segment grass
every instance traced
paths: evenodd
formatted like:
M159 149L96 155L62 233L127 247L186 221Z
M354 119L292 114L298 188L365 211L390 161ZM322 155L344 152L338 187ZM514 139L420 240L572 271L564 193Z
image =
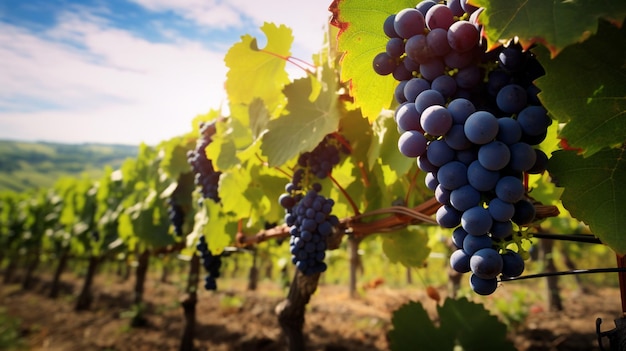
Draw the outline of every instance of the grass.
M13 317L8 314L5 308L0 308L0 350L14 351L15 350L21 350L25 349L25 346L21 340L20 329L20 323L19 319Z

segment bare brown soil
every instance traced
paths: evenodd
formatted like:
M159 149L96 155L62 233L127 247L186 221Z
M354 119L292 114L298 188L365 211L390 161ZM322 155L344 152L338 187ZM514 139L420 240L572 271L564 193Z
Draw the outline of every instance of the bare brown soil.
M10 315L19 318L23 349L48 351L100 350L131 351L178 350L183 325L182 309L177 298L182 290L177 283L160 283L156 277L148 276L145 293L147 326L139 328L129 328L129 310L132 299L133 280L121 281L118 277L98 276L94 285L95 297L90 311L76 312L72 309L82 281L66 273L63 277L64 289L60 297L54 300L47 297L50 280L42 276L30 291L23 291L18 284L0 285L0 304ZM434 311L437 303L427 297L424 289L391 289L383 285L363 292L359 298L351 299L345 286L321 285L307 308L305 331L307 338L307 350L326 351L358 350L362 351L389 350L385 334L390 328L391 312L410 300L423 302L428 311ZM196 345L198 350L233 351L265 351L282 350L286 347L273 309L286 295L284 290L271 282L262 282L256 291L246 291L244 282L239 285L233 284L216 292L199 291ZM541 303L531 302L530 312L511 337L519 351L540 350L599 350L595 328L596 317L603 318L602 330L612 329L621 309L619 289L597 289L592 293L562 292L564 307L563 312L549 312Z

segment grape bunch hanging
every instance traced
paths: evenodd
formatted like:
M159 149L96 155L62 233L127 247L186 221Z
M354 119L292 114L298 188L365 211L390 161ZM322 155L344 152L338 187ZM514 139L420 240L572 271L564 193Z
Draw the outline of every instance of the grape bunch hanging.
M222 263L221 259L221 255L213 255L209 248L204 236L200 236L199 243L197 244L197 248L200 254L201 261L206 272L205 279L204 288L207 290L217 290L217 284L216 280L220 275L220 270Z
M176 236L181 237L183 234L183 229L185 214L182 206L176 202L176 200L173 196L168 199L168 216L174 228L174 233L175 231Z
M215 171L212 160L208 159L205 150L212 140L212 136L216 133L215 121L210 123L206 122L201 122L200 127L200 136L197 141L195 150L190 150L187 155L188 163L192 166L192 170L195 175L195 183L200 186L203 198L211 199L216 202L220 202L220 198L218 194L218 185L221 172Z
M523 49L515 40L488 52L477 19L482 10L467 4L466 0L452 0L444 3L423 0L413 8L407 8L389 16L381 26L388 39L385 51L376 55L373 61L373 70L380 75L392 75L399 83L394 93L397 106L394 117L399 131L398 148L403 155L416 159L420 169L426 173L425 183L442 205L436 213L437 222L443 227L454 229L452 238L457 250L450 256L450 264L457 272L470 273L470 285L477 294L489 295L497 289L498 276L516 277L522 274L527 254L521 242L528 237L522 229L534 220L535 209L526 192L525 175L545 172L548 156L536 146L544 140L552 121L537 96L539 90L532 82L546 73L534 55Z
M339 224L339 220L332 212L334 201L321 195L322 185L316 180L326 178L331 172L332 168L340 162L342 153L349 153L348 148L340 142L334 134L328 134L313 151L302 153L299 157L291 180L285 187L285 192L279 198L279 204L286 209L285 222L290 228L290 251L292 255L292 262L302 272L307 275L325 272L328 267L324 261L327 244L326 239L333 233L333 228Z

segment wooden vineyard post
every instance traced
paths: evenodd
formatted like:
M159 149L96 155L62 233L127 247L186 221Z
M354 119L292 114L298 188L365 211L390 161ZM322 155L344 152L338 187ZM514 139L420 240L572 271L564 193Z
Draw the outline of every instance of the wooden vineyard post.
M58 261L56 270L54 274L52 283L51 288L48 295L51 298L57 298L60 288L60 278L62 274L65 269L68 259L69 255L69 247L65 247L62 252Z
M351 297L354 298L357 296L357 271L362 267L359 256L358 251L359 245L363 238L359 238L352 236L348 236L349 258L350 262L349 269L349 292Z
M623 269L618 272L622 312L622 316L614 321L616 326L614 329L603 332L600 331L600 326L602 322L601 318L596 318L596 332L600 349L601 350L608 350L603 347L602 337L606 336L609 339L610 351L626 351L626 272L622 270L626 267L626 256L616 255L618 269Z
M91 288L96 271L100 262L100 257L94 255L90 255L89 262L87 272L81 291L77 299L75 307L76 311L86 310L90 307L92 299Z
M196 317L197 294L200 272L200 259L198 255L194 254L189 264L189 275L188 275L186 291L181 300L181 305L184 312L185 322L179 350L182 351L190 351L194 350L194 345Z
M138 258L138 265L136 269L135 275L134 296L133 300L134 304L137 309L136 313L131 320L131 327L138 327L146 325L147 321L143 315L143 298L145 283L149 265L150 255L150 251L146 249L141 252Z
M296 272L288 293L287 299L277 305L275 311L277 315L280 326L287 340L287 351L300 351L305 350L305 344L303 330L305 319L305 309L312 295L317 289L320 273L313 274L308 276L296 269Z

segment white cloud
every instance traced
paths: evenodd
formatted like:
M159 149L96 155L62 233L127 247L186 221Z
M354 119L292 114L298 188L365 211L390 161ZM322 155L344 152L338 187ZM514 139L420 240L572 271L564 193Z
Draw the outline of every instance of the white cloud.
M212 28L240 28L244 25L243 21L244 17L252 19L254 25L259 26L264 22L272 22L276 24L284 24L293 29L294 43L298 46L296 54L311 54L319 51L323 40L324 30L330 16L328 9L331 1L292 0L264 0L260 1L240 0L221 1L217 0L131 0L152 11L172 11L195 22L196 24ZM302 57L307 61L310 57Z
M171 43L153 43L128 31L115 28L101 16L108 11L103 7L89 9L83 6L70 6L58 15L56 25L42 32L35 32L0 21L0 138L77 142L91 141L129 143L147 142L153 144L189 131L191 121L196 115L218 107L225 97L223 86L227 69L223 61L224 52L211 52L200 44L177 36ZM150 10L164 12L171 11L204 27L239 30L245 33L252 22L257 28L265 21L292 27L295 40L293 54L307 61L310 55L320 49L328 16L327 5L314 1L269 0L265 1L236 0L230 1L189 0L132 0ZM303 74L288 65L291 74ZM225 48L233 43L224 43Z
M50 111L0 110L0 138L14 138L18 132L28 139L73 141L97 141L135 143L141 141L155 143L188 131L192 117L217 106L224 97L223 86L226 70L223 61L223 53L210 52L197 43L155 44L135 36L128 32L108 27L98 21L88 20L69 13L63 16L59 24L41 37L14 26L0 23L0 75L3 81L0 85L0 107L15 107L15 99L43 101L63 108Z

